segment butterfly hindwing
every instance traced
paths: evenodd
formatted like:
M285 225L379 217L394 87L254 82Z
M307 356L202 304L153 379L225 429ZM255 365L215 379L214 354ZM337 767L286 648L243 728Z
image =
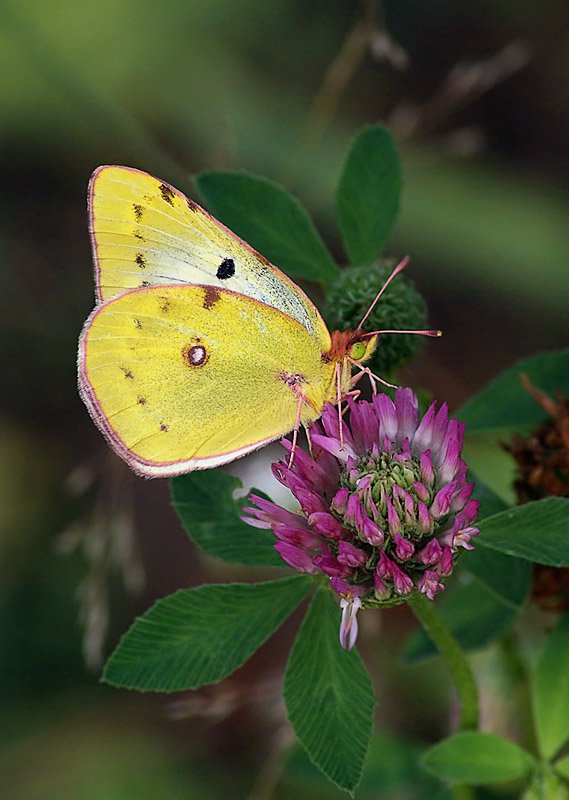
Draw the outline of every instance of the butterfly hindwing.
M94 172L89 189L90 228L95 262L96 295L99 302L133 288L172 284L205 284L237 292L272 306L296 320L318 339L323 350L329 347L329 334L319 312L300 288L262 256L202 209L199 205L168 184L144 172L120 166L103 166Z
M302 404L303 422L316 418L333 389L333 366L322 363L320 343L295 319L248 296L204 285L169 285L128 290L97 306L85 326L79 346L79 388L92 416L114 449L139 473L150 476L166 476L225 463L282 435L294 426L299 400L292 387L299 386L310 404Z

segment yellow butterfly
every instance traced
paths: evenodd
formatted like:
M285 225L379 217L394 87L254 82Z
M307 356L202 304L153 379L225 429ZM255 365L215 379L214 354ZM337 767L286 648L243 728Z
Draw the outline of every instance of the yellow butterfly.
M94 172L89 185L90 231L94 257L97 305L84 326L79 343L78 366L80 395L93 419L110 444L135 472L148 477L165 477L224 464L242 456L293 430L320 417L325 402L338 402L349 393L357 379L368 370L362 366L375 349L378 333L353 332L329 332L316 307L294 282L194 202L168 184L136 169L105 165ZM398 265L383 288L407 264L406 259ZM440 335L434 331L421 331L427 335ZM353 365L360 371L352 377Z

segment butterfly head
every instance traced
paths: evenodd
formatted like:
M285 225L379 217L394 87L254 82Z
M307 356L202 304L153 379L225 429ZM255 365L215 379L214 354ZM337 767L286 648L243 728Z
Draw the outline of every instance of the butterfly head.
M402 330L384 329L366 333L362 329L374 308L391 282L404 270L410 260L406 256L397 264L380 289L355 330L341 331L333 331L331 335L331 349L322 356L323 360L336 363L341 362L357 367L369 360L377 347L380 335L385 334L417 334L427 336L441 336L441 330ZM369 368L364 370L369 374Z
M363 363L369 360L376 348L379 336L377 333L366 333L359 331L333 331L331 334L331 347L328 353L324 354L326 361L333 362L338 362L346 360L359 363Z
M357 331L349 343L347 350L347 356L351 359L361 364L369 360L373 354L378 344L379 335L375 334L367 335Z

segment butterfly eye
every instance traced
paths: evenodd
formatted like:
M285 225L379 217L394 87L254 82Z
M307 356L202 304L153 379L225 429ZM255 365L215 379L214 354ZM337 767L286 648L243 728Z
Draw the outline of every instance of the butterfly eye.
M350 351L350 355L354 360L358 361L362 359L366 354L367 346L365 342L361 341L353 344Z

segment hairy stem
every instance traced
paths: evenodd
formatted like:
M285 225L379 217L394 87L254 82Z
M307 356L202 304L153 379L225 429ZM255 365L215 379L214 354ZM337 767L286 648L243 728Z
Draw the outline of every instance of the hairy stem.
M471 670L463 651L438 614L433 603L420 594L415 594L407 602L442 656L451 674L458 694L460 707L459 731L476 730L478 726L479 710L477 687Z

